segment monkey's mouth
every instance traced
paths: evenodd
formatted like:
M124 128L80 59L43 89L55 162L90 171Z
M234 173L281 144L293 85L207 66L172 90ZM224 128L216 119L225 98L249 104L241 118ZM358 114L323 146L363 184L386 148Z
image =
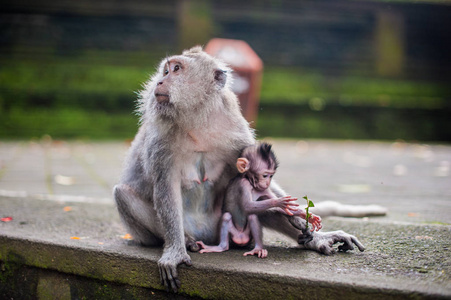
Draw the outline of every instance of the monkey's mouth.
M169 95L166 94L156 93L155 96L158 103L161 104L169 103Z

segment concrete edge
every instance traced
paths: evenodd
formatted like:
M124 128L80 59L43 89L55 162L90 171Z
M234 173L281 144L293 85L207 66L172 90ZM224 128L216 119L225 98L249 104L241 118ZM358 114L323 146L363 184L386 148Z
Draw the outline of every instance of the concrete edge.
M386 299L420 298L425 299L449 299L443 295L424 293L420 291L391 288L384 288L354 284L331 282L327 280L317 280L309 278L297 278L278 274L258 273L244 273L240 271L203 265L197 262L191 267L180 266L179 275L183 278L181 294L206 298L237 299L297 299L301 298L336 299L344 298L349 299L359 298L372 299L378 299L382 296ZM53 270L62 273L82 276L88 278L123 284L131 286L163 290L159 280L157 261L161 254L161 248L148 248L144 251L137 247L131 247L130 255L104 249L96 249L88 247L78 247L33 239L19 238L0 234L0 260L5 264L13 263L48 270Z

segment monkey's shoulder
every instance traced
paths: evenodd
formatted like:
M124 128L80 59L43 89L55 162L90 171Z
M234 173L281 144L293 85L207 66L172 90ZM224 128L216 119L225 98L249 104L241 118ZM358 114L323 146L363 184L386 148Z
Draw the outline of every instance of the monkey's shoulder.
M248 180L240 175L238 175L230 180L226 191L226 198L234 198L236 199L245 197L251 195L252 186Z

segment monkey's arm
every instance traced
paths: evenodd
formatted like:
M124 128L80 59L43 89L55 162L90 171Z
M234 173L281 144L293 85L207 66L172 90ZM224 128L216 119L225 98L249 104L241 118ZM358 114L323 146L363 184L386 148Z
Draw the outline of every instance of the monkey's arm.
M247 214L257 214L262 213L270 209L276 209L280 212L285 214L292 215L291 211L295 211L299 205L293 202L298 199L290 196L286 196L279 198L275 198L257 201L252 201L252 194L247 201L243 201L243 208Z
M338 247L339 250L344 251L353 250L355 244L360 251L364 251L365 248L356 237L340 230L339 231L327 232L311 232L312 240L306 243L300 243L304 248L314 250L327 255L333 254L335 251L333 245L337 243L344 243ZM292 216L288 217L276 214L266 214L258 215L263 226L274 229L287 235L298 241L302 239L303 235L302 233L305 229L305 220L297 216ZM274 180L271 183L271 191L280 197L286 194ZM284 221L285 218L288 222Z
M268 194L268 190L264 192L255 192L248 180L242 180L236 177L229 185L225 196L224 205L224 211L232 212L236 212L231 214L236 218L242 219L244 222L244 215L248 216L249 215L262 213L270 209L281 207L285 208L298 206L299 205L293 202L297 199L288 196L277 199L273 194ZM258 198L258 199L264 199L260 201L253 201ZM272 195L274 199L269 199Z
M287 195L283 195L279 196L272 192L270 188L262 192L257 193L254 191L250 193L253 193L250 201L247 202L246 212L249 214L257 214L262 213L268 210L275 211L287 215L291 216L299 213L299 204L296 203L297 198ZM257 198L258 197L257 201L251 201Z
M168 159L169 155L161 155L161 157L155 157L152 161L154 162L153 169L156 175L153 180L153 199L163 231L165 244L162 256L158 262L162 284L168 289L170 288L176 292L180 287L180 282L178 278L177 267L181 262L191 266L191 261L189 256L186 251L183 223L183 217L182 213L183 209L180 185L180 177L175 175L174 168L170 166L174 163Z

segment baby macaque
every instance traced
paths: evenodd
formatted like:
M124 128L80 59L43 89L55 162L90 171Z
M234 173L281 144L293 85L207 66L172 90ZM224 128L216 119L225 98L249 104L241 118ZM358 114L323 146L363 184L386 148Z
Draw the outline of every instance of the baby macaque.
M268 253L263 247L262 236L262 228L257 215L270 210L279 212L289 216L300 216L305 218L306 214L299 208L299 204L295 203L297 199L290 196L281 197L279 198L269 189L272 178L274 175L278 166L278 162L274 153L271 149L271 145L267 143L262 143L259 145L254 145L245 148L236 163L239 174L231 180L227 188L224 201L222 221L220 225L220 240L219 245L215 246L206 245L201 241L196 242L201 249L199 253L216 252L222 252L229 249L229 236L234 243L241 246L247 245L253 238L255 244L253 250L244 253L244 256L251 255L256 255L260 258L266 258ZM313 229L319 230L321 227L321 219L317 216L312 214L309 220L312 225Z

